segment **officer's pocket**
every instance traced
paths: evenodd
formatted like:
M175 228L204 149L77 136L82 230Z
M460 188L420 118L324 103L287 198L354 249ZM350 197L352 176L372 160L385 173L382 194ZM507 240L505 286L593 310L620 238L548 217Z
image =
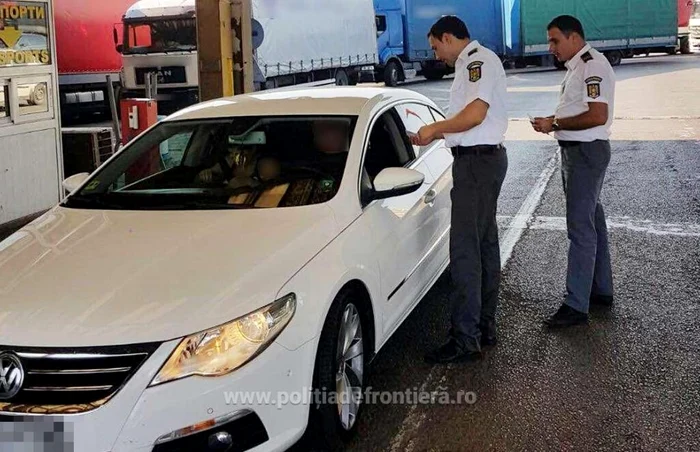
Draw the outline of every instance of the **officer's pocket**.
M598 170L602 170L606 168L610 161L610 147L608 142L600 141L595 141L588 143L582 143L580 147L580 156L583 163L588 167Z

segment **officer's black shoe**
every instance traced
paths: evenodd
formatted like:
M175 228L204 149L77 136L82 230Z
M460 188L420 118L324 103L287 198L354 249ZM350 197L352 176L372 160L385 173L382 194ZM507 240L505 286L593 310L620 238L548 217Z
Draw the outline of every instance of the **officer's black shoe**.
M453 362L463 362L476 361L481 359L481 352L473 351L461 347L455 339L450 338L447 342L438 348L430 352L425 355L425 362L432 364L441 364Z
M613 305L613 300L614 302L613 296L601 295L591 294L590 299L590 304L592 305L609 307Z
M482 335L481 338L481 346L484 347L491 347L497 345L497 337L495 336L490 336Z
M554 315L545 320L545 324L552 328L557 328L585 324L588 322L588 315L572 308L565 304L564 303Z

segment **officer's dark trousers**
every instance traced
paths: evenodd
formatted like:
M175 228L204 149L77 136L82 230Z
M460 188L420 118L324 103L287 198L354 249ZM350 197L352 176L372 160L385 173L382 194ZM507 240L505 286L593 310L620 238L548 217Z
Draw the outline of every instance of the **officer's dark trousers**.
M598 140L590 143L560 142L562 161L562 178L566 199L567 227L570 244L568 255L567 284L566 304L577 311L588 313L591 294L613 296L613 286L607 227L603 207L600 202L600 196L606 171L611 157L611 151L609 141Z
M479 155L460 155L455 157L453 167L453 188L451 193L452 205L450 244L451 275L454 286L451 335L466 349L477 351L481 349L480 343L482 334L495 338L496 332L495 316L498 303L501 268L498 229L496 219L497 203L508 166L507 151L503 148L493 154Z

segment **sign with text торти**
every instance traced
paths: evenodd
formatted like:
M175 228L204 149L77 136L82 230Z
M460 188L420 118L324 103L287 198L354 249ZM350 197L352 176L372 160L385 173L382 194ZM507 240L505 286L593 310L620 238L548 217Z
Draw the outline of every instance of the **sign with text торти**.
M47 4L39 2L9 1L0 1L0 67L32 65L44 65L51 64L51 59L48 40L49 32Z

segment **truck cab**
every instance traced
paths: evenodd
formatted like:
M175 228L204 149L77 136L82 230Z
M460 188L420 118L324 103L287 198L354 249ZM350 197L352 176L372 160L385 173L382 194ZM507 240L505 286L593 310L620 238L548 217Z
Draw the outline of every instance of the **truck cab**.
M122 96L126 98L144 97L146 93L146 80L149 73L155 73L157 77L157 98L161 112L168 113L198 102L198 74L197 41L195 11L195 0L141 0L131 6L123 16L122 43L116 47L122 55L123 65L121 77L123 90Z
M416 4L427 3L411 0L374 0L377 35L377 45L379 60L375 72L375 80L384 81L387 86L395 86L400 82L417 75L422 75L431 80L439 79L451 71L442 63L435 60L434 53L428 44L427 33L430 21L416 20Z

